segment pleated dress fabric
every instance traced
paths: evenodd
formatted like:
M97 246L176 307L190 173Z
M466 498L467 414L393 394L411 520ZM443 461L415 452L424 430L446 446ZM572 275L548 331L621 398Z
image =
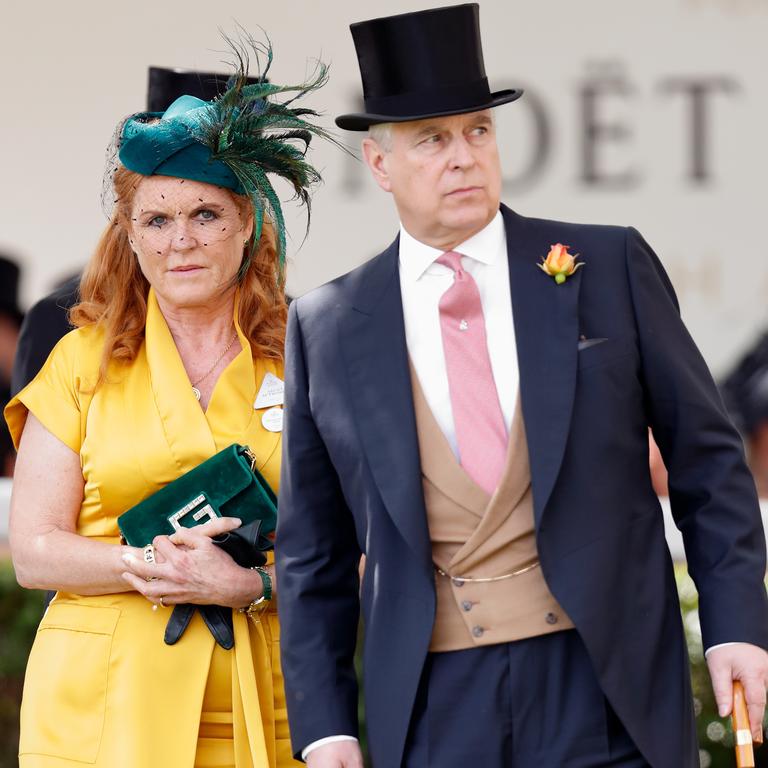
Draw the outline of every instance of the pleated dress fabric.
M218 647L197 613L177 645L164 645L163 636L169 611L157 609L136 592L88 596L58 592L40 624L28 664L21 711L20 768L55 768L90 765L100 768L188 768L199 767L278 768L300 764L292 759L279 654L279 622L274 610L255 621L233 610L235 648L229 652ZM49 430L80 456L85 484L84 497L77 521L79 535L118 544L117 518L121 513L232 443L249 444L266 479L277 492L280 464L280 433L266 430L254 405L259 386L268 372L282 378L282 366L276 361L252 358L249 344L238 325L237 331L242 350L220 375L205 413L197 401L155 296L150 290L145 340L132 364L111 364L106 382L94 390L103 347L103 334L97 326L74 330L61 340L36 378L7 406L4 416L17 443L29 411Z

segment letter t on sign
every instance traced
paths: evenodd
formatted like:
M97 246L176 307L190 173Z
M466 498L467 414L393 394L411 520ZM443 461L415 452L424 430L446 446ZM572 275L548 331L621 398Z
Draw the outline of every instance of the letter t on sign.
M709 162L710 116L709 97L717 92L731 94L738 91L738 84L731 78L722 76L718 77L700 78L681 77L669 78L661 83L660 88L663 93L670 94L680 93L688 97L690 105L690 145L691 149L689 177L692 181L702 184L711 180L711 170Z

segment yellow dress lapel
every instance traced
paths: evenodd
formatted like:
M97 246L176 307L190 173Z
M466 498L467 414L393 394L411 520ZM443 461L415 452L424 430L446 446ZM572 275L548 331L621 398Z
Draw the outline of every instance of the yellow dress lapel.
M248 340L237 322L239 295L235 298L234 317L241 350L219 376L206 411L202 410L192 391L190 382L167 324L160 310L154 291L149 291L146 330L146 352L152 390L158 413L165 426L166 440L179 468L185 472L231 444L242 442L245 434L257 458L257 468L262 469L279 445L281 433L268 431L261 422L262 410L255 411L253 407L258 389L268 372L282 378L282 366L276 361L263 359L253 360Z
M216 453L216 444L205 416L192 391L192 387L169 329L159 307L154 291L150 289L148 299L145 346L152 390L156 407L164 426L165 437L175 461L183 474Z
M254 417L253 405L256 389L256 374L248 340L237 322L239 298L239 292L235 299L234 314L234 323L241 349L237 356L231 361L218 378L206 411L204 415L215 440L217 450L221 450L236 442L241 442L242 436L248 432Z
M243 435L247 435L248 444L256 456L257 468L261 470L280 444L281 433L268 431L261 422L264 409L254 410L254 405L258 391L267 373L282 378L283 374L282 365L275 361L262 358L254 360L251 354L250 345L237 320L239 301L239 294L235 298L234 323L242 349L222 373L216 384L205 415L213 435L217 450L221 450L236 442L242 442Z
M265 428L262 422L262 417L269 408L264 408L256 410L253 407L257 393L267 373L282 379L284 374L282 362L260 358L251 362L250 368L252 379L255 383L249 401L249 409L248 444L256 457L256 466L261 471L281 445L281 432L273 432ZM277 492L277 478L269 477L268 479L273 489ZM217 432L217 440L221 428Z

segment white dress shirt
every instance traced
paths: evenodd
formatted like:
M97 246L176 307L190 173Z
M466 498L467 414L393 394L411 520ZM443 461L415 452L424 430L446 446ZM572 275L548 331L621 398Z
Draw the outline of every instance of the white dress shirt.
M454 273L449 267L434 262L444 252L424 244L414 238L401 226L399 248L399 269L407 349L430 408L455 455L459 458L454 421L451 405L440 323L439 304L441 295L453 285ZM489 356L505 423L510 427L519 390L519 376L510 292L506 240L503 218L500 211L486 227L452 250L463 255L462 266L474 279L477 284L484 313Z

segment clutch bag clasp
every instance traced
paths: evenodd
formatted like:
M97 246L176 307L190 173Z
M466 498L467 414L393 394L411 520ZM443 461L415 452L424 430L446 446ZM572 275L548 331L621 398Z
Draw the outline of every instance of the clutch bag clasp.
M206 517L210 520L215 520L217 516L204 494L200 494L182 508L175 512L167 518L173 529L177 531L181 529L182 525L179 521L188 514L192 513L193 520L198 523Z
M249 463L251 472L255 472L257 460L255 455L249 447L245 446L243 450L243 454L246 458Z

